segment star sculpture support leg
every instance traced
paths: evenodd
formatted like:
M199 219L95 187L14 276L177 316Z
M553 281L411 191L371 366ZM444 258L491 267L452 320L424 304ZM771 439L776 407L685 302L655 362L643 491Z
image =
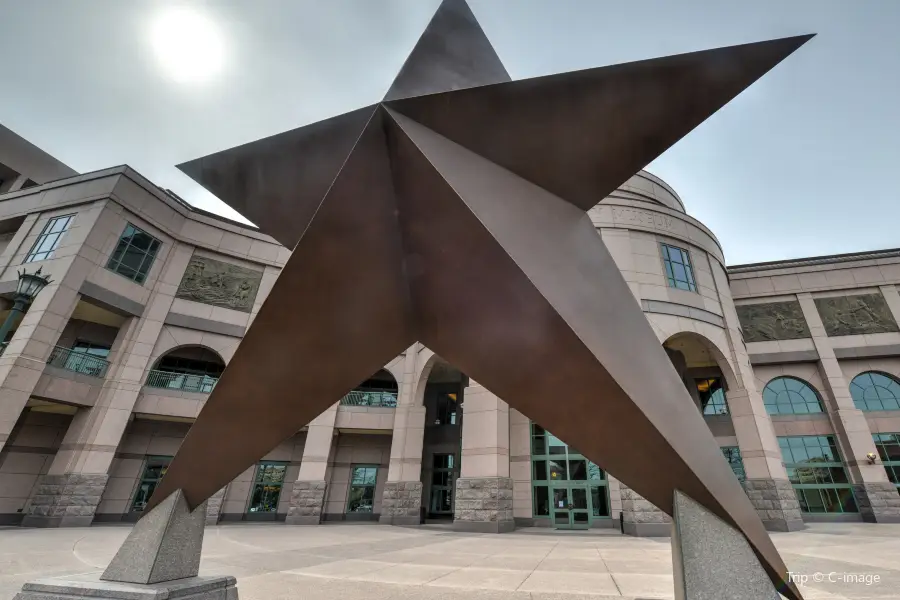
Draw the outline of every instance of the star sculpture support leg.
M447 0L434 19L449 22L447 31L430 25L383 103L181 165L182 169L294 251L268 298L178 452L149 505L182 488L189 505L196 506L418 339L516 408L553 431L670 515L678 489L744 535L773 582L790 598L800 600L799 592L785 581L787 571L750 502L730 470L629 289L585 212L809 39L804 36L514 82L490 60L484 72L427 54L442 46L458 52L460 45L432 43L428 35L484 35L464 28L475 21L461 0ZM422 48L436 69L424 69L413 61ZM449 81L442 91L434 73Z

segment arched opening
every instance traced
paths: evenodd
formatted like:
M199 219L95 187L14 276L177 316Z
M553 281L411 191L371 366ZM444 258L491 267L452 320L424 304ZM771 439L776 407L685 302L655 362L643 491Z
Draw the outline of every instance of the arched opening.
M687 390L704 416L728 415L727 390L729 386L728 382L733 379L730 369L721 353L709 340L695 333L683 332L670 337L663 345L673 365L684 383Z
M340 404L347 406L363 406L396 408L398 396L398 385L393 375L385 369L381 369L370 377L358 385L341 400Z
M900 410L900 382L894 377L885 373L873 371L867 371L855 376L850 384L850 391L856 408L866 411Z
M172 350L160 357L153 368L148 374L146 385L150 387L172 389L198 393L210 393L215 386L226 366L224 361L220 355L211 349L201 346L184 346Z
M781 414L800 414L821 413L825 411L819 394L810 384L798 378L787 376L779 376L768 382L763 390L763 399L767 412L774 415Z
M467 377L457 369L435 355L431 360L424 391L425 423L422 464L423 504L428 519L439 520L449 520L453 518L455 481L459 476L462 433L462 407L464 391L468 381Z

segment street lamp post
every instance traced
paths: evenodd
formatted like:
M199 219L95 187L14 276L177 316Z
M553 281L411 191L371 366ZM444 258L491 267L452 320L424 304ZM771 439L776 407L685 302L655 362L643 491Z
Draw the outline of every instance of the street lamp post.
M18 273L19 279L13 306L10 311L0 330L0 350L6 347L5 340L18 315L24 315L28 307L43 288L51 282L50 278L41 274L41 267L35 273L27 273L24 269Z

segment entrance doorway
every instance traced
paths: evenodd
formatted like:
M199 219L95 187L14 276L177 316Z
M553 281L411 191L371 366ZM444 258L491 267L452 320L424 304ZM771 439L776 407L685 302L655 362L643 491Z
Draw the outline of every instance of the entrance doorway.
M590 525L590 512L588 502L588 486L575 484L567 485L560 485L556 484L552 487L553 497L553 521L556 529L588 529Z
M552 526L561 529L583 529L611 525L607 480L605 472L597 465L586 459L582 454L536 424L532 422L532 469L533 515L535 519L547 519Z
M430 493L430 499L429 516L433 518L447 517L452 519L453 511L453 488L455 479L454 454L433 454L432 483Z

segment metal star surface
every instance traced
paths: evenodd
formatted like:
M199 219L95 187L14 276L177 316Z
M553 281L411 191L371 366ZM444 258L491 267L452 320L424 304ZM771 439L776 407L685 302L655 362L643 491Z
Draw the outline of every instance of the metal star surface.
M381 103L186 163L181 169L294 252L151 500L151 507L179 487L195 507L301 428L418 339L509 404L572 445L670 515L677 488L745 534L773 581L797 600L797 590L784 586L785 566L592 223L585 212L808 40L803 36L517 81L510 78L464 0L444 1Z

